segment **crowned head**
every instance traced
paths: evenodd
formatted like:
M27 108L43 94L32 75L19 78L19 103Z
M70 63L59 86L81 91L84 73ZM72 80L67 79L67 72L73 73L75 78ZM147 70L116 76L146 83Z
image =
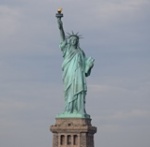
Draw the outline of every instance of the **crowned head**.
M68 40L69 38L69 43L74 46L78 47L79 45L79 39L83 38L81 37L82 36L77 33L74 33L73 30L71 34L69 32L67 38Z

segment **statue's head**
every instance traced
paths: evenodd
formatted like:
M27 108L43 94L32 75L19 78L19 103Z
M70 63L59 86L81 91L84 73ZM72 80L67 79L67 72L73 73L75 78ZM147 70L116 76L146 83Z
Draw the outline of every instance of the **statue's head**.
M81 38L80 34L79 36L77 32L75 35L73 31L72 34L69 34L68 32L68 37L67 37L69 40L70 45L77 47L75 48L79 47L79 39Z
M76 46L77 47L79 43L79 38L76 36L72 36L70 37L69 38L69 42L72 46Z

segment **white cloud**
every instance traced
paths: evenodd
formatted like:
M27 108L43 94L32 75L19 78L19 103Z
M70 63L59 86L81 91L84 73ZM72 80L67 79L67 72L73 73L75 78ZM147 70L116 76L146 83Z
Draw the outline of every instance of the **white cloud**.
M148 124L150 120L150 111L148 110L137 109L133 109L129 111L123 110L125 111L119 111L113 112L110 114L102 114L99 116L95 115L97 116L92 117L95 121L98 126L96 127L100 128L100 131L105 132L109 132L113 133L121 131L125 131L124 128L133 127L131 128L138 127L143 127L145 124L148 128ZM147 122L147 123L145 122L146 120Z
M101 85L97 84L99 85L89 85L89 87L93 93L95 92L100 93L113 92L121 91L122 92L128 92L128 90L124 88L115 86L107 85Z
M118 112L110 116L109 119L121 120L125 120L137 118L142 118L140 119L145 118L150 118L150 111L146 110L134 109L136 110L133 110L125 112Z
M20 24L19 20L20 16L20 12L21 13L18 9L14 8L4 5L0 5L0 32L1 30L0 36L0 40L5 40L7 37L7 39L9 38L10 40L13 35L14 34L16 33Z
M121 128L122 130L122 127L118 125L116 125L112 124L114 125L108 124L103 125L105 124L98 126L100 129L99 131L110 133L111 133L114 132L112 133L118 132Z
M117 20L118 21L128 18L128 19L130 18L135 19L135 18L140 16L136 14L138 13L138 12L143 5L148 4L148 1L146 0L129 0L119 1L114 0L112 1L108 1L102 4L101 3L100 1L98 6L97 4L95 9L92 10L95 10L95 14L97 14L96 17L98 16L102 22L105 21L110 21L108 22L117 21L115 20L119 18L121 19Z

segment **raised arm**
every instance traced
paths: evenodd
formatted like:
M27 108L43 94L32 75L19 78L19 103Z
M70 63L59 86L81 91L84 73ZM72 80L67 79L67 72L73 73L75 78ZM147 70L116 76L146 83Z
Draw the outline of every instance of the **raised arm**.
M60 31L60 33L61 41L65 41L65 33L63 28L63 24L61 20L61 18L57 18L58 27Z

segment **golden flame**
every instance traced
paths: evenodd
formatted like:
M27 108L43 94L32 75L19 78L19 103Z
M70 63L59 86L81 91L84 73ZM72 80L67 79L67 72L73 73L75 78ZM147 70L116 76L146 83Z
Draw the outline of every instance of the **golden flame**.
M58 8L57 12L61 14L62 10L62 8Z

